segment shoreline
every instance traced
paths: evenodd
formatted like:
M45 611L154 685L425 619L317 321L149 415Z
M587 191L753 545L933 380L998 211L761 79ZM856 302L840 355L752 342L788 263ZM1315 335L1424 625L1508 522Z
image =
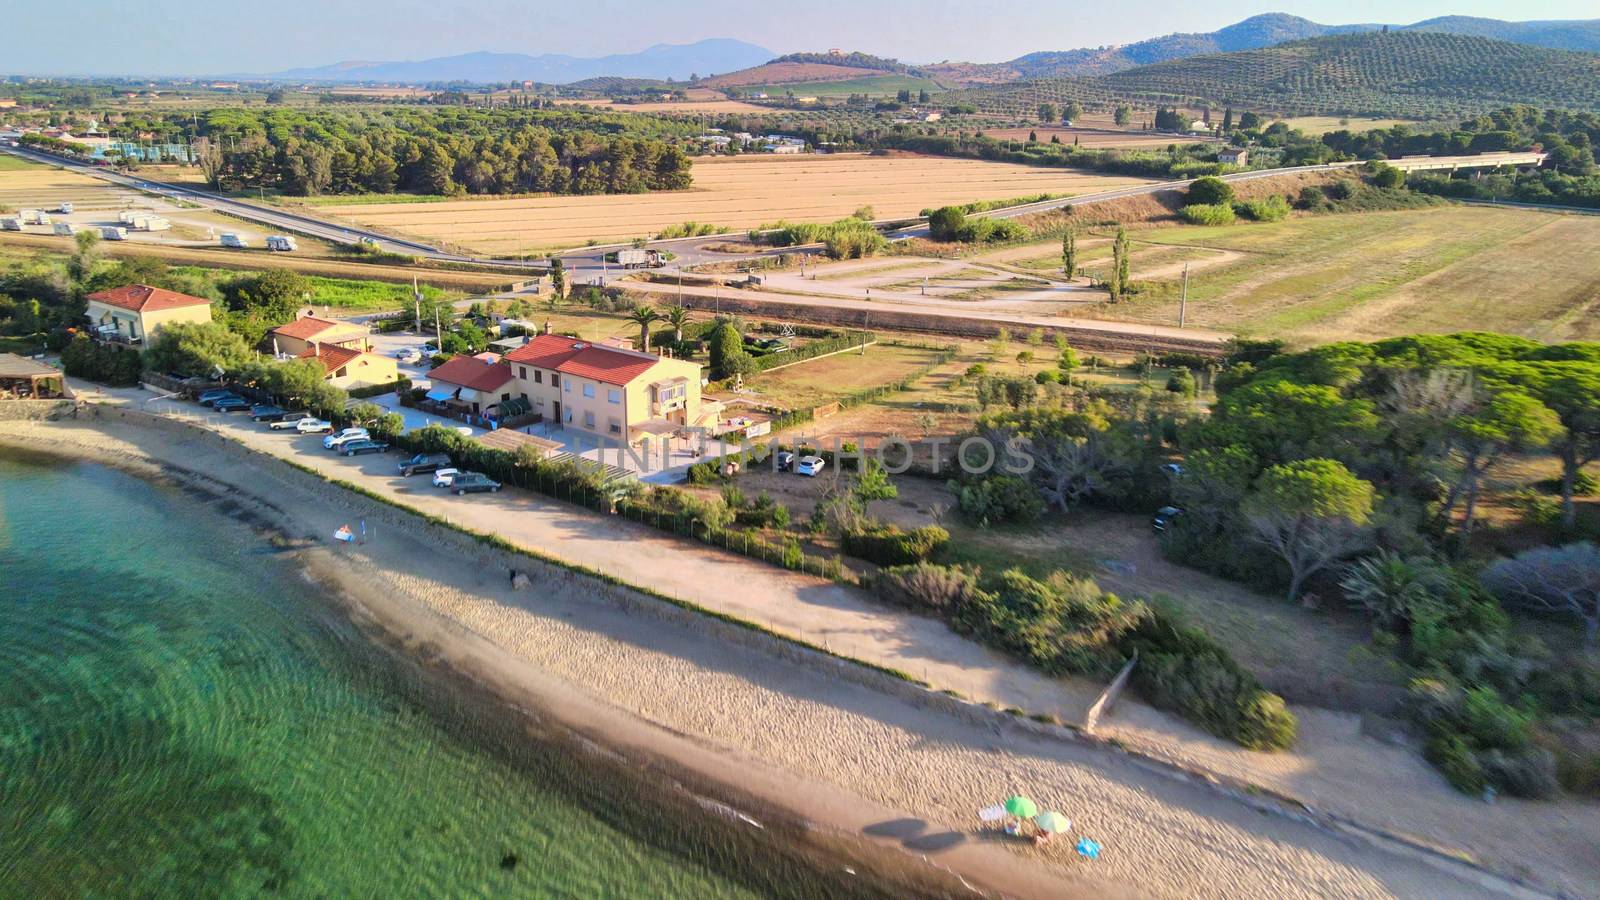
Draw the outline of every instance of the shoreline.
M575 704L566 699L574 691L568 673L547 671L530 648L519 648L485 636L490 631L466 621L472 615L483 613L482 604L510 603L513 608L527 606L505 590L504 568L493 569L486 576L483 567L501 551L464 538L456 543L477 554L476 565L471 562L442 581L469 585L471 605L429 604L403 594L422 585L413 575L389 573L389 582L375 597L355 598L372 616L390 617L390 623L411 636L425 633L429 637L412 643L416 650L442 647L452 663L463 662L479 670L495 693L508 694L542 680L543 691L568 707L562 712L587 718L588 723L608 733L599 743L656 752L667 742L692 765L697 764L706 776L733 790L764 795L783 806L798 807L804 819L834 825L841 834L866 835L868 840L904 855L908 851L921 856L938 856L935 865L947 865L983 884L1005 884L1009 893L1059 896L1063 890L1077 888L1103 895L1122 889L1153 896L1312 896L1332 892L1363 896L1426 896L1453 881L1464 886L1463 873L1450 874L1421 862L1394 859L1393 848L1369 848L1360 853L1351 853L1351 836L1321 833L1298 834L1276 852L1289 851L1277 872L1269 860L1250 867L1247 873L1215 868L1215 861L1200 865L1184 856L1200 844L1215 840L1255 840L1248 834L1236 833L1239 826L1259 831L1259 826L1241 826L1240 820L1261 815L1238 801L1188 795L1208 790L1201 786L1187 793L1176 786L1165 792L1181 794L1186 806L1204 808L1203 818L1183 824L1165 821L1175 809L1139 820L1162 841L1160 856L1153 852L1143 865L1153 869L1171 865L1171 873L1141 872L1135 879L1125 870L1114 872L1103 861L1086 870L1069 856L1064 859L1028 849L1013 849L981 838L983 834L969 829L976 806L997 799L994 789L985 794L966 783L967 799L957 802L939 796L944 790L912 776L935 781L946 776L970 778L973 761L961 756L982 755L981 765L1006 770L1009 783L1027 791L1031 782L1028 765L1038 763L1070 763L1069 756L1085 754L1082 748L1041 748L1042 739L1022 727L946 721L952 717L924 710L918 716L934 734L916 734L920 740L947 743L959 749L971 743L974 731L987 734L979 747L932 761L951 770L907 774L896 770L894 777L907 783L906 796L935 802L945 822L965 822L947 833L965 838L933 853L919 852L906 838L873 833L870 826L916 818L894 813L894 806L878 806L879 819L869 821L858 812L863 803L860 781L843 787L830 766L812 766L810 771L796 771L798 760L775 753L751 752L718 728L687 727L649 702L641 704L638 697L627 697L617 690L584 691L589 697ZM0 431L0 437L16 438L19 431L47 432L72 447L74 455L118 457L107 449L131 429L177 443L186 452L158 454L162 458L182 458L189 463L204 455L188 452L212 448L236 456L261 456L224 437L169 422L142 428L133 413L120 423L108 416L91 423L27 426L24 422ZM714 623L701 626L682 655L705 664L708 653L714 675L718 656L756 656L759 660L743 674L747 680L762 681L761 669L794 669L785 676L805 675L833 682L828 691L864 693L873 690L850 677L828 679L828 673L816 674L815 659L807 664L784 653L779 660L751 648L752 640L736 640L729 645L703 633L716 628ZM583 611L593 613L597 606L610 607L610 614L586 617L610 620L598 623L600 632L636 632L642 625L629 619L654 619L642 626L646 632L685 627L681 619L694 613L661 616L624 604L619 614L608 586L587 586L592 595L578 602ZM364 587L370 590L383 583L385 576L376 569L355 574L352 557L318 548L306 553L329 567L319 576L343 583L344 592L359 594ZM1111 769L1118 782L1150 781L1148 775L1134 774L1141 764L1135 760L1096 760L1099 767ZM226 490L262 499L264 483L243 489L211 472L199 472L197 476L214 481ZM585 577L570 572L560 573L557 593L584 589ZM440 531L412 512L397 513L399 518L414 520L412 531ZM1023 892L1018 890L1024 871L1038 874L1038 892ZM435 564L425 554L405 556L398 569ZM829 736L825 750L860 751L848 746L850 737ZM106 441L65 440L80 429L106 435ZM1473 893L1503 893L1505 884L1472 883ZM1315 832L1315 826L1284 820L1278 830ZM875 694L874 706L904 706L903 699ZM1068 772L1063 776L1073 798L1063 804L1076 803L1082 791L1070 790L1075 780ZM933 832L944 827L936 814L928 816L934 821L920 823ZM293 516L295 530L302 530L310 515ZM1310 861L1290 860L1297 855L1306 855L1305 846L1315 846ZM378 538L393 537L380 521L377 531ZM1373 865L1388 871L1374 882ZM539 606L559 606L566 601L554 598ZM719 698L710 696L698 699L715 707ZM1063 805L1071 816L1080 811L1077 806ZM1089 833L1122 841L1123 835ZM982 871L992 868L996 878L986 878ZM1222 856L1237 856L1251 851L1242 849ZM314 473L298 471L303 478L318 478ZM161 465L146 455L146 462L159 469ZM462 548L435 546L435 552ZM685 714L697 726L701 717ZM794 741L804 744L806 737L796 734ZM429 535L423 542L437 541L438 535ZM286 504L301 512L303 504ZM571 609L558 614L572 619ZM345 490L335 485L327 485L334 492ZM298 470L293 464L282 464L285 469ZM44 435L36 433L30 436L35 442ZM1102 872L1112 878L1093 878ZM173 439L168 432L184 435ZM758 684L771 689L774 683ZM1051 794L1039 798L1047 803ZM904 709L891 709L899 716ZM625 635L637 641L638 634ZM1465 874L1472 882L1482 881Z

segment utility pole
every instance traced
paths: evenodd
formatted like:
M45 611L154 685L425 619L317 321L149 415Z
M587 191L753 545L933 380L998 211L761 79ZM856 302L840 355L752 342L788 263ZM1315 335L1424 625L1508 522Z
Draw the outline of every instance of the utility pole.
M1184 266L1182 287L1180 303L1179 326L1181 328L1185 327L1186 313L1187 294L1189 275L1189 266L1187 261Z

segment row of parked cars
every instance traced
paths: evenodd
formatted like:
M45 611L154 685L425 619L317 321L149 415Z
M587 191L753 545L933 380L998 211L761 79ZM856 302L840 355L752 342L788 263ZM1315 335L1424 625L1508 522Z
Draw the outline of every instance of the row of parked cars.
M300 434L323 434L322 444L324 448L349 457L365 454L386 452L391 445L373 437L367 428L353 427L335 431L332 423L303 412L290 411L271 404L254 404L236 391L229 389L216 389L199 394L198 400L201 404L221 412L248 411L252 421L265 422L271 430L293 430ZM433 486L449 488L459 495L481 492L498 492L502 485L482 473L461 471L451 465L451 459L445 454L419 454L399 464L399 473L404 477L433 472Z

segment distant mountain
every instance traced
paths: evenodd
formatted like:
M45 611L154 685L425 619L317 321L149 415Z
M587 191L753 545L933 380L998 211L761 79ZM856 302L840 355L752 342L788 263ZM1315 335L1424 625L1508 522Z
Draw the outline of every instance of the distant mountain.
M1171 60L1095 77L1037 79L948 94L945 99L1013 115L1031 115L1040 103L1072 100L1099 105L1126 103L1139 108L1171 104L1236 108L1288 114L1381 115L1423 119L1459 116L1516 104L1584 111L1600 111L1600 55L1506 42L1481 37L1413 30L1325 36L1259 48Z
M1296 40L1378 31L1386 27L1379 24L1325 25L1281 12L1258 15L1213 32L1168 35L1121 46L1037 52L996 64L946 63L928 67L937 76L968 83L999 83L1025 79L1106 75L1146 65L1204 55L1265 48ZM1390 31L1414 31L1459 34L1556 49L1600 52L1600 20L1514 22L1456 16L1433 19L1407 26L1387 26Z
M345 62L320 67L292 69L269 76L286 81L324 81L422 84L450 82L495 83L529 80L549 84L563 84L601 77L686 80L695 73L702 76L733 71L762 64L776 55L768 49L734 39L709 39L686 45L659 44L637 53L588 58L565 55L479 52L417 61Z

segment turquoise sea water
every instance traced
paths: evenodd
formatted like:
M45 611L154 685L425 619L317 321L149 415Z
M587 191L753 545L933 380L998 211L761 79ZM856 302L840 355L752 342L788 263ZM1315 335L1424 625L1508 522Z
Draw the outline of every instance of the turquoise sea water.
M653 897L837 896L885 891L750 844L746 829L672 806L661 789L577 758L559 742L532 740L518 718L377 647L333 609L267 541L200 499L101 466L0 457L0 897L183 896L406 897L410 896Z

